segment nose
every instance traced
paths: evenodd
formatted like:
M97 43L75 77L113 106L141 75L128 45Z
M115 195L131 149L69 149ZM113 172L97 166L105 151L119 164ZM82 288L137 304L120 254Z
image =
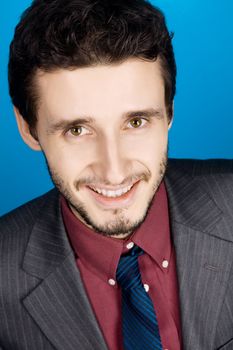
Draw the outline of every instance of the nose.
M119 136L115 135L111 135L107 136L102 136L98 146L98 155L97 157L98 161L95 165L95 172L98 177L107 185L118 185L123 183L127 176L127 168L129 168L129 160L127 160L127 149L123 145L123 141Z

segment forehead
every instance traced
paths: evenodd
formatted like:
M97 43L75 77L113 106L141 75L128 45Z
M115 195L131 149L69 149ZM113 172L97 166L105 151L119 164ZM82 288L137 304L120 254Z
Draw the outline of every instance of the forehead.
M91 67L79 68L72 70L64 69L60 69L53 72L42 72L38 74L36 83L38 88L39 100L40 101L38 113L45 115L49 118L62 117L68 116L73 117L83 114L93 116L106 116L110 113L114 113L118 114L124 113L128 110L150 108L154 107L158 108L162 108L164 103L164 84L161 72L159 61L153 62L144 61L137 59L131 59L119 64L109 65L100 65Z

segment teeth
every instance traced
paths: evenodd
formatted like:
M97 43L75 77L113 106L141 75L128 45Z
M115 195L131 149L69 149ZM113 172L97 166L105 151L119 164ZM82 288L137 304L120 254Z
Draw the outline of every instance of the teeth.
M126 193L127 192L131 189L133 185L131 185L129 186L124 188L116 191L112 191L103 189L103 190L96 188L91 187L94 191L98 193L107 197L113 197L113 198L121 196L121 195Z

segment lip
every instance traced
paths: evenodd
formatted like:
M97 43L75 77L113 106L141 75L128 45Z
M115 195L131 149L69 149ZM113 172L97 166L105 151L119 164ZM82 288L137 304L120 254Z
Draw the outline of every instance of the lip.
M113 209L122 208L130 205L133 203L136 191L140 182L140 179L139 181L135 183L132 187L127 193L123 194L119 197L114 197L116 198L111 197L107 197L97 193L87 186L86 187L92 197L97 203L99 205L105 209Z

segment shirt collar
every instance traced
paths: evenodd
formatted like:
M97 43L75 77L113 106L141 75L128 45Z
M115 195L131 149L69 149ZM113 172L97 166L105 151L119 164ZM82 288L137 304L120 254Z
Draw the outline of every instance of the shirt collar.
M110 279L115 279L118 264L121 254L128 250L127 245L132 242L142 248L145 253L150 255L160 267L161 269L165 271L162 266L164 259L169 262L171 254L171 246L168 209L167 197L164 182L162 182L152 201L151 206L145 220L142 224L130 237L125 240L121 240L116 238L110 238L95 232L82 223L73 213L70 209L64 197L61 195L61 206L64 223L73 248L77 256L87 268L97 275L106 282Z

